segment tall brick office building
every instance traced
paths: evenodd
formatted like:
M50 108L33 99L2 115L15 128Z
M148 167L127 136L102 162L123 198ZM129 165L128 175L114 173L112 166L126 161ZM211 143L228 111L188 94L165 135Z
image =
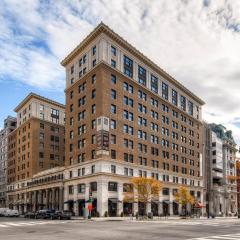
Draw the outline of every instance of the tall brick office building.
M43 205L43 199L47 197L46 192L48 181L44 182L41 182L41 187L36 187L36 185L40 185L40 182L34 181L34 176L43 171L63 166L65 159L65 138L64 140L65 130L64 126L65 122L65 106L59 103L33 93L30 93L15 109L17 116L17 128L9 135L8 140L9 144L8 149L8 159L7 178L8 182L7 189L7 205L12 208L14 207L22 212L25 212L37 208L36 203ZM54 191L60 186L55 186Z
M93 201L93 215L97 212L102 216L106 211L111 216L126 213L142 211L141 203L130 203L124 202L123 193L132 176L142 176L153 177L163 182L163 189L158 200L148 204L147 208L155 214L161 214L164 210L171 214L178 214L181 208L174 199L174 194L181 184L187 186L199 202L203 201L202 190L203 186L202 171L202 113L201 108L204 102L109 28L101 22L61 63L66 69L66 157L64 175L64 209L73 209L77 215L81 215L90 197Z

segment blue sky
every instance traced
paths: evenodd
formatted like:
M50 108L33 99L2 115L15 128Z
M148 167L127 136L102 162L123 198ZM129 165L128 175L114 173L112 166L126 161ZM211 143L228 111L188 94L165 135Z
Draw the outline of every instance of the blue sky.
M240 86L240 60L239 56L240 48L240 0L150 0L134 0L130 1L124 0L113 1L105 0L50 0L46 1L36 0L1 0L0 6L0 128L5 117L13 112L14 107L31 91L64 103L65 73L60 61L101 21L105 23L192 91L203 99L206 103L203 112L204 120L224 124L227 128L232 130L238 143L240 143L240 96L239 92Z

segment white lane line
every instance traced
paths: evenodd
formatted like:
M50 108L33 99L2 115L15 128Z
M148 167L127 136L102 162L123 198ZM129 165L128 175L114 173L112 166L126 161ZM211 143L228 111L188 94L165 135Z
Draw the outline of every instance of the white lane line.
M240 238L240 233L236 234L229 234L227 235L211 236L206 237L194 238L190 240L239 240Z
M4 227L3 228L8 226L1 224L0 223L0 227Z

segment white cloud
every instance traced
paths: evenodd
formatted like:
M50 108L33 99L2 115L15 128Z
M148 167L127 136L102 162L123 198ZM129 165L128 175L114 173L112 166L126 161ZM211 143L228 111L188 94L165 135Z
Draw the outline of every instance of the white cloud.
M224 124L233 130L236 138L240 142L240 131L234 121L240 116L240 96L238 92L240 88L240 60L239 56L240 48L240 0L174 0L170 1L164 0L134 0L130 1L124 0L113 1L101 0L87 0L83 1L71 0L64 1L10 0L0 2L0 57L0 79L9 74L13 79L43 88L64 89L64 82L65 74L59 63L99 22L103 21L191 90L206 101L206 105L204 109L204 116L206 120ZM33 44L35 40L41 41L42 45Z

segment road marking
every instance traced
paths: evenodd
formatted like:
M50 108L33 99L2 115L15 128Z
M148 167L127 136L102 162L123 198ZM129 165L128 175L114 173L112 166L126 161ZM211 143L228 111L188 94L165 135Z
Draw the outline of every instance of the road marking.
M4 227L3 228L8 226L1 224L0 223L0 227Z
M238 233L236 234L221 235L217 236L209 236L207 237L193 238L189 240L239 240L240 238L240 233Z
M38 221L34 222L3 222L0 224L0 228L12 227L31 226L51 224L60 224L67 223L70 221Z

